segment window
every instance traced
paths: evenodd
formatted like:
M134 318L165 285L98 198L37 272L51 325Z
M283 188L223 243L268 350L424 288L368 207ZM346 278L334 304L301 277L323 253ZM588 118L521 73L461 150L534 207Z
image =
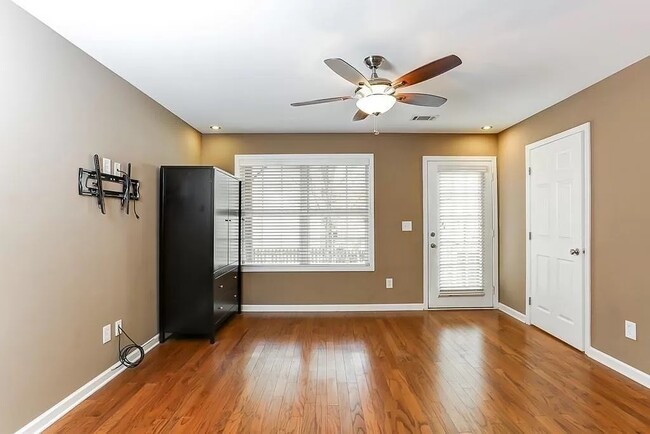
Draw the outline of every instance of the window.
M236 174L243 181L242 192L242 263L248 271L374 271L373 194L373 154L285 155L273 155L239 155L235 157Z

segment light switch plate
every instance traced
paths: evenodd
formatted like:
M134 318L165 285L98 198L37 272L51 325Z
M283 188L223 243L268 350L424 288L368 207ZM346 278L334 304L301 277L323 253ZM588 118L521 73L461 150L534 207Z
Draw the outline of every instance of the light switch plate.
M111 160L108 158L102 158L102 172L106 174L110 174L112 173Z
M402 231L407 232L413 231L412 230L412 221L401 221Z
M103 326L103 344L105 344L111 340L111 326L110 324Z
M121 164L118 162L114 162L113 165L113 175L118 176L122 176L121 172L120 174L121 168Z
M393 287L393 278L386 278L386 288L388 289L392 289Z
M636 323L629 321L625 320L625 337L632 340L636 340L637 339L636 332Z

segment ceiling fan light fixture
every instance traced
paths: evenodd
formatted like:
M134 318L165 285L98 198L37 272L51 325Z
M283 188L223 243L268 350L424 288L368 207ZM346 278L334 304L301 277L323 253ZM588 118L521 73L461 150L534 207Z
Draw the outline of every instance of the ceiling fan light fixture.
M392 108L396 102L396 98L392 95L388 95L383 93L381 94L370 94L359 99L356 103L358 109L368 114L383 114Z

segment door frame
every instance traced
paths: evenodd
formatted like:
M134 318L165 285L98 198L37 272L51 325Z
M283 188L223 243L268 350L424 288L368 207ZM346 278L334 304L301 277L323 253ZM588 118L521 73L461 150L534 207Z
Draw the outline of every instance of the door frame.
M423 195L423 266L423 310L474 310L497 309L499 297L499 263L498 202L497 173L496 156L422 156L422 163ZM428 173L427 166L429 162L444 162L457 161L462 161L485 162L491 165L493 177L491 196L492 194L493 228L493 247L492 255L493 267L492 286L493 288L492 307L484 308L429 308L429 270L428 266L429 262L428 215Z
M531 244L529 239L531 210L530 195L530 177L528 172L530 165L530 154L532 150L558 140L581 132L584 138L583 145L583 192L584 244L583 295L584 322L583 327L583 337L584 351L591 346L591 126L588 122L525 146L525 181L526 231L524 235L526 240L526 289L525 308L526 324L531 325L531 310L530 306L531 288Z

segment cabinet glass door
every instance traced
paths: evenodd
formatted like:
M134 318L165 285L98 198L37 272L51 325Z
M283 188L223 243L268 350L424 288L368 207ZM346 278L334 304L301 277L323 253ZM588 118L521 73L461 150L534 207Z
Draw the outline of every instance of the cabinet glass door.
M215 169L214 178L214 251L213 255L214 265L214 271L229 265L228 255L229 249L228 245L229 227L228 223L229 217L228 191L229 177L220 172Z
M229 197L228 201L229 215L229 264L237 264L239 261L239 188L240 182L230 178L228 191Z

